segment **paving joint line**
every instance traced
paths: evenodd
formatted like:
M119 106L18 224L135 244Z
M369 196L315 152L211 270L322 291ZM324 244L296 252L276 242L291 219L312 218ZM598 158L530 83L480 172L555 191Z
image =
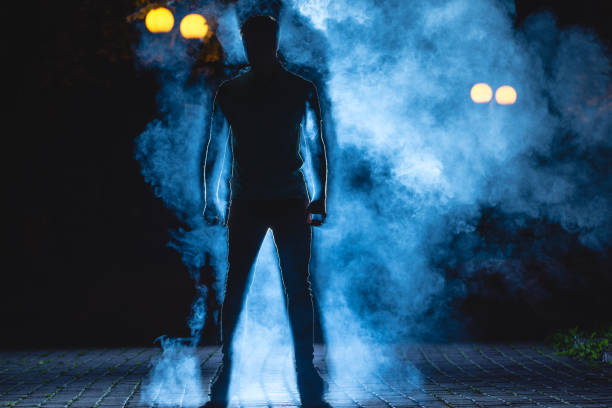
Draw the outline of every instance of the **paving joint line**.
M51 379L48 379L42 382L25 394L21 395L19 399L5 403L4 402L4 406L8 406L13 407L19 405L22 401L26 399L39 389L54 380L68 374L64 372L60 372L59 374ZM98 357L104 354L107 350L103 350L102 352L95 356L91 356L91 357L88 361ZM71 382L70 380L69 383L73 382L80 378L79 373L76 374ZM54 397L59 391L57 389L53 394ZM72 367L75 368L79 366L77 365ZM90 372L91 368L90 369L85 372ZM77 356L78 358L83 357L81 356Z
M439 373L443 375L445 375L427 356L421 347L418 347L418 349L421 354L427 363L431 366ZM447 388L449 391L458 396L462 397L471 401L477 406L480 407L484 407L474 399L466 395L460 394L462 393L457 393ZM453 378L446 376L450 378L455 382L458 382ZM437 384L443 387L445 387L440 384Z
M564 381L554 377L549 377L545 375L540 372L530 368L518 361L513 358L502 351L495 347L494 349L499 353L505 358L510 360L514 362L528 371L538 376L551 379L566 386L567 387L571 387L572 384L569 384ZM563 390L567 394L578 397L590 402L597 403L589 398L581 395L570 392L567 388ZM550 396L554 398L567 405L571 404L567 401L559 397L552 395ZM551 386L548 388L553 389L553 387Z
M467 361L474 365L482 371L487 374L492 375L491 371L488 370L483 367L466 354L461 348L457 347L457 349ZM515 392L516 391L510 390L509 391L515 396L530 401L530 402L539 406L543 406L539 402L532 399L528 396L524 395L520 395ZM513 381L512 382L512 383L518 386L520 385ZM494 387L498 388L499 389L498 387L494 385ZM503 388L500 390L504 390Z
M108 369L101 375L97 377L88 383L83 387L79 393L78 393L70 400L64 405L64 408L70 408L90 387L102 378L103 378L111 372L116 368L122 366L132 359L144 353L147 349L143 349L131 357L126 358L124 361L115 366L112 366ZM122 355L123 353L118 354Z
M139 365L135 365L122 376L113 381L105 391L99 398L93 406L92 408L97 408L102 402L110 393L114 388L118 384L130 375L139 367ZM144 363L142 362L149 363L153 356L149 356L148 358L139 362L140 363Z
M424 393L432 396L450 408L456 407L450 402L441 397L432 391L428 391L425 389L417 385L417 388ZM454 391L440 384L434 379L422 371L420 371L423 376L431 381L435 385L439 386L439 387L444 389L454 395L458 395ZM402 350L402 355L404 359L414 365L414 362L410 360L404 350ZM410 381L409 381L411 384L416 385Z
M507 367L488 356L478 347L474 346L481 355L488 360L497 365L504 370L519 376L521 375L508 369ZM566 405L571 405L566 401L561 399L551 394L547 394L539 390L534 388L534 389L530 390L539 394L546 397L552 398L556 400L561 402ZM548 388L553 388L545 384L541 384ZM528 376L529 380L533 380L533 378ZM531 373L533 371L527 370Z
M572 387L573 385L554 377L549 377L542 373L538 371L530 369L528 367L521 364L525 369L538 375L545 378L551 378L556 381L566 386L564 390L567 394L577 397L581 398L592 403L599 404L595 401L593 399L581 394L577 394L570 391L567 387ZM514 350L522 355L529 360L536 362L539 362L531 358L513 347L510 347ZM539 364L549 369L555 373L557 373L560 371L556 371L542 363ZM497 351L503 355L506 355L501 351L496 348ZM505 356L513 361L515 361L511 356ZM573 376L570 376L571 378L576 379L581 379ZM567 374L565 373L561 371L562 374ZM590 387L589 390L593 390Z
M473 390L475 392L498 400L502 402L508 406L513 404L511 402L507 401L500 397L486 393L483 391L475 387L460 381L453 377L449 377L454 381ZM452 361L450 359L446 354L437 348L437 351L442 355L444 359L463 373L472 377L474 377L457 365ZM501 391L508 391L506 390L500 389L496 386L493 386ZM447 375L449 374L444 374Z

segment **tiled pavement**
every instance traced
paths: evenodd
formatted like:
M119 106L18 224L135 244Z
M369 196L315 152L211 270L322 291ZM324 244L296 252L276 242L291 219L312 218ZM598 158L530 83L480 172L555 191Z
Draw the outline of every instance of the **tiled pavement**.
M502 407L568 407L612 407L612 366L603 364L592 365L557 355L550 349L538 344L461 344L396 346L387 351L398 367L414 367L417 375L407 375L388 370L364 378L356 371L341 379L329 377L323 357L323 347L317 347L317 365L321 373L330 382L330 392L325 396L333 407ZM158 348L129 348L125 349L99 349L5 352L0 352L0 405L4 407L129 407L146 406L141 399L141 393L149 372L151 359L159 355ZM289 368L281 365L256 384L258 400L248 402L237 400L239 406L296 406L299 400ZM205 347L198 350L205 383L211 377L220 361L219 348Z

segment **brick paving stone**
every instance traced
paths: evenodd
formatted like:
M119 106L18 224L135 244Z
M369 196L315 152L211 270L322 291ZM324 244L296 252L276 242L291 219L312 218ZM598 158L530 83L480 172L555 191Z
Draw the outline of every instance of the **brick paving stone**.
M316 364L321 374L331 386L326 398L333 407L401 408L406 407L547 407L612 407L612 365L593 364L557 355L552 349L540 344L494 344L463 343L442 345L422 344L388 347L384 360L396 362L393 366L366 376L358 372L343 373L341 377L332 377L324 359L325 349L319 346L316 350ZM158 348L127 348L119 349L0 351L0 407L47 408L112 408L145 407L142 401L142 387L146 383L152 360L161 354ZM299 399L290 362L284 356L266 355L258 383L237 385L247 400L237 400L237 407L299 407ZM197 350L205 392L221 361L219 347L204 347ZM250 390L255 390L258 399L248 399ZM376 355L355 357L375 359Z

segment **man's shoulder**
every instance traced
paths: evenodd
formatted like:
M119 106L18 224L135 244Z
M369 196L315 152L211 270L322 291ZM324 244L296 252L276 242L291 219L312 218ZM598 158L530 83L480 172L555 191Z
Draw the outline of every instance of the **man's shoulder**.
M223 99L224 96L230 95L247 87L252 78L250 71L248 70L222 82L217 89L217 98ZM316 89L313 82L297 74L283 68L281 76L278 79L285 83L289 88L295 91L300 90L304 91L305 93L309 93Z
M295 95L305 99L309 98L314 94L316 94L316 88L313 82L305 78L300 75L287 70L285 70L286 86L287 89L291 90Z
M240 92L240 89L244 87L245 79L244 74L240 74L224 81L217 87L215 98L216 102L220 105L223 110L226 105L227 101L232 99L236 94L236 92Z
M223 81L218 87L217 91L217 95L218 95L230 92L238 87L245 82L245 74L240 74L234 77Z
M297 85L300 86L306 90L309 90L314 88L315 86L313 82L295 73L288 70L284 70L289 80L293 82Z

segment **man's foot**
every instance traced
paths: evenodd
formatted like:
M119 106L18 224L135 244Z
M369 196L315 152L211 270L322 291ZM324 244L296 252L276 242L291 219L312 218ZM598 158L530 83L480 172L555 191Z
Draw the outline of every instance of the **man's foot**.
M221 404L221 403L210 400L198 408L226 408L227 406L227 404Z
M210 400L201 408L226 408L228 404L228 396L230 381L231 369L230 364L226 362L221 365L218 369L215 376L211 381L210 392Z
M316 403L311 403L313 402L306 404L302 403L301 407L304 408L332 408L332 406L330 404L323 400L320 400L320 401Z
M329 407L329 406L323 399L323 394L327 391L328 385L321 377L313 364L309 364L305 367L300 367L297 371L297 383L302 404L302 407L308 408Z

